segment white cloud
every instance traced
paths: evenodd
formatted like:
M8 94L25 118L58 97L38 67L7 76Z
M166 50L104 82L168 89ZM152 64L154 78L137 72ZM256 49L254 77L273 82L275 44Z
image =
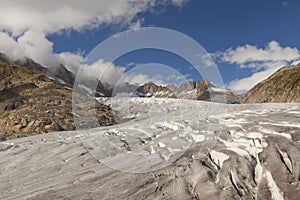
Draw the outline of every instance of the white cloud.
M99 79L102 83L106 83L110 85L111 88L115 87L120 84L128 83L133 84L143 84L147 83L152 82L159 85L166 85L171 83L180 81L184 83L185 77L172 73L167 76L157 73L151 74L153 73L147 73L147 71L139 71L136 67L131 71L126 71L126 67L122 66L117 66L110 62L106 62L100 59L96 62L90 65L85 64L81 66L83 71L84 75L89 77ZM146 68L150 66L145 66ZM139 69L144 69L143 67Z
M134 73L130 73L128 74L124 74L124 75L120 80L118 84L127 82L131 84L143 84L151 82L161 85L165 85L166 84L163 79L165 77L160 76L159 74L154 76L150 76L147 74L140 74Z
M33 30L41 32L51 33L68 29L80 30L86 28L93 28L105 23L130 23L138 13L152 8L158 5L165 5L171 3L177 6L181 6L187 0L166 0L162 1L156 0L145 0L141 1L133 0L90 0L86 1L78 0L62 0L53 2L48 0L16 0L10 1L4 0L0 0L1 7L0 18L0 31L8 31L15 36L20 35L28 30Z
M108 62L106 62L100 59L100 60L91 65L84 65L83 64L82 69L86 76L92 77L98 79L103 83L106 83L113 87L123 75L123 72L124 74L126 68L124 67L116 66L112 63Z
M298 65L300 62L300 60L297 60L293 61L291 65Z
M142 24L144 20L144 18L140 19L139 19L135 22L130 25L130 29L133 30L135 30L141 28Z
M150 63L152 64L147 63L149 64L140 64L130 70L127 70L118 81L117 85L118 84L122 84L127 82L133 84L143 84L147 83L152 82L158 85L163 85L174 84L179 86L183 83L187 82L187 80L186 76L181 74L177 71L171 67L155 63Z
M244 78L232 81L228 84L228 88L229 88L234 91L239 93L243 93L247 91L253 87L255 85L268 77L274 73L282 67L286 65L284 62L275 62L274 64L273 62L273 67L270 67L262 71L256 72L254 73L249 77Z
M104 62L106 61L100 59L96 62L90 65L85 64L81 66L83 71L81 72L86 76L92 78L98 79L99 80L103 83L107 83L112 88L116 87L117 85L126 83L135 84L144 84L150 82L151 82L162 85L166 84L164 80L167 77L164 77L159 74L152 76L148 74L141 72L137 72L133 71L125 72L126 71L126 67L121 66L117 66L114 64L110 62Z
M238 64L240 65L250 63L259 62L263 62L278 61L282 60L291 61L298 59L299 59L299 51L297 48L285 47L281 47L279 43L275 41L271 41L271 42L267 44L265 48L257 48L256 46L250 45L248 44L244 46L240 46L235 49L230 48L223 53L221 58L222 60L231 64Z
M203 63L203 67L211 67L215 66L215 64L211 57L211 54L205 54L203 55L199 55L200 58L202 63Z
M172 0L171 2L175 5L180 7L184 5L182 4L184 4L190 0Z
M151 74L146 72L138 71L133 70L125 73L123 73L122 77L119 79L118 84L126 83L127 82L131 84L143 84L147 83L152 82L158 85L162 85L167 86L165 85L172 84L181 85L181 84L186 82L186 78L182 75L173 72L173 74L170 70L168 75L164 74L158 74L160 73L155 74Z
M52 65L56 66L59 65L58 59L56 54L53 54L53 43L46 39L45 35L43 33L39 32L27 31L26 33L17 39L17 42L19 46L23 51L22 53L28 57L32 58L34 60L39 63L41 63L46 66L50 66Z
M59 54L53 53L53 43L48 40L42 32L27 31L25 34L15 39L11 37L6 33L0 31L0 52L6 54L10 59L15 60L22 60L26 57L30 58L46 67L56 67L60 64L64 64L68 66L72 71L76 71L79 65L83 58L79 53L64 52Z
M21 48L20 50L18 43L6 33L2 32L0 32L0 52L4 53L11 58L20 57L20 52L18 52L22 50Z
M47 39L47 35L55 33L61 33L71 30L79 31L96 28L103 25L110 24L114 24L120 26L125 26L131 29L135 29L141 27L143 19L137 18L137 14L150 10L159 6L165 6L171 4L177 6L181 6L188 0L145 0L141 1L135 0L90 0L86 1L78 0L62 0L53 2L48 0L16 0L10 1L4 0L0 0L1 9L0 16L0 52L6 54L13 60L20 60L25 57L29 57L41 64L47 67L55 67L62 63L73 71L77 70L81 61L83 60L81 53L65 52L58 54L53 52L53 43ZM113 82L114 78L110 81L108 77L107 82ZM116 75L121 71L117 70ZM113 76L115 73L109 73Z
M83 60L83 57L80 52L78 53L63 52L63 53L58 54L60 62L61 63L69 67L68 68L68 69L75 73L77 72L78 68L78 67Z
M223 52L218 52L214 54L214 57L220 59L221 62L225 62L231 64L235 64L239 66L239 68L249 68L254 72L251 76L236 80L233 81L228 84L228 88L234 91L239 93L243 93L249 90L256 84L265 79L271 75L280 68L284 66L294 64L299 61L300 57L300 52L297 48L287 47L283 47L276 41L271 41L263 48L259 48L255 46L247 44L244 46L239 46L235 48L230 48Z

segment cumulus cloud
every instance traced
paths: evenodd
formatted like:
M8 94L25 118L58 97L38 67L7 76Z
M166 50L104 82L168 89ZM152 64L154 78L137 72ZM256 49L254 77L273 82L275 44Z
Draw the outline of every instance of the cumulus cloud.
M143 84L147 83L152 82L159 85L165 85L172 84L181 85L181 84L186 82L187 81L185 76L179 73L179 72L168 66L163 65L155 63L150 63L152 64L145 64L137 65L131 70L127 71L122 74L122 77L120 77L117 84L129 83L132 84Z
M81 53L82 52L75 53L67 52L63 52L59 54L58 53L59 60L61 64L63 64L68 67L68 69L74 73L76 73L80 64L81 63L82 63L84 59Z
M139 13L159 5L165 5L171 3L180 7L186 0L165 0L161 1L157 0L145 0L141 1L135 0L90 0L86 1L78 0L68 0L54 1L56 2L45 0L17 0L11 1L1 0L0 25L0 30L9 32L16 36L20 35L28 30L33 30L41 32L52 33L68 29L81 30L87 28L93 28L105 23L131 23L135 16Z
M59 54L53 53L53 43L46 38L44 33L31 31L27 31L26 33L16 39L15 39L8 34L4 32L0 32L0 52L6 54L10 59L14 61L18 60L21 61L27 57L32 59L36 62L41 64L46 67L56 67L61 64L65 64L71 71L75 72L79 67L80 63L83 59L82 55L79 53L64 52Z
M106 62L106 61L100 59L100 60L90 65L85 65L81 66L83 71L84 74L85 72L85 75L91 77L101 80L101 82L106 83L113 87L123 75L126 69L125 67L117 66L110 62Z
M2 32L0 32L0 52L4 53L11 58L15 57L19 57L21 52L18 51L22 50L18 48L18 43L6 33Z
M273 67L269 67L261 71L253 73L251 76L244 78L232 81L228 84L228 88L229 88L234 91L238 92L243 93L247 91L253 87L255 85L268 77L274 73L282 67L287 65L286 62L276 62L271 64L269 63L268 65Z
M239 46L235 48L230 48L223 52L218 52L214 54L214 57L225 63L238 65L240 69L241 68L248 68L252 70L253 74L249 77L233 81L228 84L228 88L232 90L240 93L244 93L250 89L256 84L265 79L282 67L288 65L295 64L299 61L300 57L300 52L297 48L287 47L283 47L276 41L270 41L266 46L262 48L258 48L257 46L247 44L244 46Z
M147 64L142 67L137 67L132 70L126 71L126 67L122 66L117 66L113 63L104 61L100 59L96 62L92 64L85 64L81 66L81 72L83 76L81 77L87 77L97 79L104 83L106 83L112 88L117 87L124 84L124 83L137 84L139 85L147 83L152 82L156 84L161 85L175 84L179 86L183 83L187 82L185 75L178 74L175 70L173 71L160 68L157 72L153 73L147 70L147 67L149 70L151 66ZM164 70L165 71L159 74L160 70ZM150 70L153 71L153 69Z
M212 59L210 54L206 54L204 55L199 55L203 64L203 67L211 67L215 66L215 64Z
M125 75L120 79L119 84L125 83L127 82L131 84L143 84L151 82L161 85L163 85L166 83L163 81L163 77L159 75L153 76L152 77L147 74L142 74L131 73L127 74L123 74Z
M135 0L90 0L86 1L78 0L64 0L58 1L38 0L16 0L12 1L0 0L1 7L0 18L0 52L8 55L11 60L21 60L26 57L31 58L37 62L47 67L54 67L60 64L64 64L73 71L77 70L80 63L83 59L81 53L67 52L63 52L58 54L53 52L53 42L48 40L47 35L55 33L60 33L71 30L79 31L96 28L108 24L113 24L134 29L138 28L142 25L143 19L138 19L137 14L150 10L159 6L173 5L177 6L181 6L188 0L145 0L141 1Z
M231 64L235 63L241 65L249 63L261 62L280 61L282 60L287 61L292 61L298 59L299 59L299 51L297 48L285 47L281 47L279 43L275 41L272 41L266 45L265 48L257 48L256 46L250 45L248 44L244 46L240 46L234 49L231 48L227 50L223 53L221 58L222 60Z

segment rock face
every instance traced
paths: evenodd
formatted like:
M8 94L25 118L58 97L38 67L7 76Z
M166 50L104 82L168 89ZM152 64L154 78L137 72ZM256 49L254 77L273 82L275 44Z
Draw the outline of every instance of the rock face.
M217 200L222 199L253 200L251 199L298 200L300 193L300 145L300 122L299 118L300 110L299 104L265 104L243 105L221 105L197 101L171 99L131 98L132 99L117 102L121 112L131 100L132 113L136 118L119 126L105 127L77 132L53 133L18 139L0 143L0 199L108 199L126 199L131 200L142 199L151 200L180 199L184 200L201 199ZM149 126L149 113L153 107L162 107L169 115L166 122L157 121ZM114 169L124 167L137 171L146 168L151 169L169 160L169 164L163 168L143 173L130 173ZM104 147L101 142L98 146L86 146L86 144L97 144L104 135L115 145L112 149ZM215 106L225 106L226 114L222 119L222 109L215 109L221 113L210 114ZM223 124L223 128L220 135L213 130L209 131L208 126L216 127ZM92 154L97 148L104 149L104 154ZM102 162L110 162L116 168L110 168ZM143 160L151 156L155 158L147 162ZM181 153L177 159L171 159L177 153ZM122 152L129 156L122 159ZM137 155L143 155L134 159L130 156ZM190 146L179 145L189 142Z
M14 64L9 63L4 59L0 59L0 140L4 140L31 135L56 131L66 131L75 129L72 110L72 91L55 82L44 75ZM96 109L104 111L98 114L100 125L108 125L113 124L112 112L108 106L97 104Z
M178 87L175 85L160 86L153 83L148 83L143 85L136 89L138 96L143 97L148 97L169 98L189 99L198 100L215 102L224 103L232 103L237 101L240 97L240 95L224 90L217 88L204 78L199 81L192 81L183 84Z
M200 92L203 91L204 91L211 87L214 87L207 79L203 78L199 81L191 81L188 83L182 84L179 88L179 90L185 90L190 91L196 89Z
M25 58L22 60L12 61L5 55L0 53L0 59L4 62L17 65L27 69L34 72L43 74L53 79L57 82L61 84L65 85L72 88L75 80L75 75L70 71L62 64L56 67L50 68L46 68L29 58Z
M176 98L176 91L173 91L166 86L157 85L154 83L147 83L141 86L136 89L137 93L140 97L150 97L167 98Z
M238 103L258 103L281 102L300 102L300 64L292 66L284 67L279 70L271 76L265 80L259 83L248 92Z
M235 93L223 90L213 89L212 87L212 89L204 91L202 94L197 97L197 100L208 101L212 102L225 103L234 103L238 101L241 97L241 96Z

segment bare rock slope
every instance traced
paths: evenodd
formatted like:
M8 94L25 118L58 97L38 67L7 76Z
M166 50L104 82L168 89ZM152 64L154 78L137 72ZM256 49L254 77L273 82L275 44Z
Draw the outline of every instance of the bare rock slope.
M45 75L8 62L6 59L0 58L0 140L4 140L38 134L56 131L62 131L73 130L75 129L72 110L72 91L60 84L50 79ZM96 107L101 110L98 114L100 124L105 125L113 124L113 119L111 113L111 109L107 106L101 105L97 103Z
M238 103L258 103L281 102L300 102L300 64L292 66L284 67L279 70L271 76L265 80L259 83L246 94Z

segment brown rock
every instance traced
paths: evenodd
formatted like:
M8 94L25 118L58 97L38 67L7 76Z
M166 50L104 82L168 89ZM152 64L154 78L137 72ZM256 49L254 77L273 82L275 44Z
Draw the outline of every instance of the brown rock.
M271 103L278 102L300 102L300 64L292 66L284 67L282 68L265 80L264 80L253 87L238 103L266 103L273 102Z
M22 127L26 127L28 124L28 123L27 119L23 118L21 121Z
M12 64L0 59L0 117L1 131L0 135L1 141L3 140L55 131L75 130L72 111L72 90L66 89L64 85L59 84L43 75L31 70ZM105 119L102 115L99 118L101 125L108 125L113 124L112 114L107 114ZM112 110L107 106L102 105L102 109L108 113ZM95 108L91 108L92 112Z

